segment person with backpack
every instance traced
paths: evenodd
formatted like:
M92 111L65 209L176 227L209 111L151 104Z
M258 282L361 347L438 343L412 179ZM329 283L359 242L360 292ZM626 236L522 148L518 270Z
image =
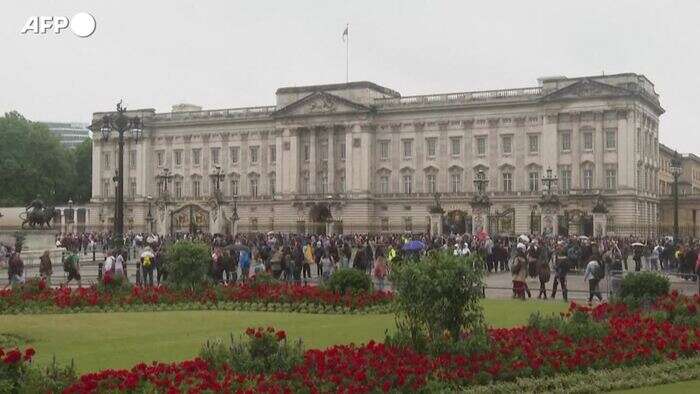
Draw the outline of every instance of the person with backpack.
M12 285L24 283L24 264L20 256L20 251L18 248L11 256L8 263L8 271L9 281Z
M589 287L589 297L588 302L590 306L595 295L602 303L602 295L599 289L599 282L603 279L605 274L605 270L603 266L599 261L600 260L597 255L597 253L591 254L590 260L587 265L585 270L584 279L586 281L588 281Z
M150 246L146 246L140 257L140 263L143 274L142 273L142 278L143 286L153 286L153 271L155 267L155 256L151 250Z
M522 243L518 243L516 247L516 256L514 257L511 271L513 278L513 291L515 297L525 301L525 295L527 272L527 267L526 246Z
M47 249L40 258L40 276L45 282L49 287L51 283L52 268L52 264L49 252Z

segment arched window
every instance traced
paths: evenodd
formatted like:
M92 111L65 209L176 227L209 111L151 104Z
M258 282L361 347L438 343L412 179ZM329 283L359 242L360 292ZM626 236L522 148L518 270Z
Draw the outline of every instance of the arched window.
M595 169L593 163L587 162L582 165L581 175L581 179L582 183L581 186L583 190L591 191L594 187L594 171Z

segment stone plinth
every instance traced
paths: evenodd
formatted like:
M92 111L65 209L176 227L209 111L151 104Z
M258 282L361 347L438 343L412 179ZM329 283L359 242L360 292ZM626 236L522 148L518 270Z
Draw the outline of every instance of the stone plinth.
M437 236L442 235L443 231L443 214L440 212L430 212L430 232L432 236Z
M593 229L595 237L603 237L607 236L607 213L593 213Z
M38 266L40 261L39 259L44 252L48 250L52 262L60 262L63 256L64 248L57 248L55 241L56 235L53 230L48 229L46 230L32 230L6 231L0 233L0 241L8 245L15 247L16 243L17 234L22 234L24 237L20 256L27 267Z

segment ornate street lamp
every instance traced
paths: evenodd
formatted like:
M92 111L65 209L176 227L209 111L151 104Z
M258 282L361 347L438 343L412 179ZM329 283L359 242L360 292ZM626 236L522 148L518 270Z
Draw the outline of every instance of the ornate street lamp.
M162 172L155 177L160 186L159 193L163 196L168 197L168 185L171 180L175 175L171 174L169 168L163 168Z
M72 230L71 226L74 222L74 218L73 201L70 197L68 203L69 207L65 215L66 216L67 232L71 232Z
M552 194L552 185L557 183L558 181L558 177L554 174L553 173L551 168L548 168L546 172L546 176L542 178L543 185L544 185L547 192L547 194Z
M149 224L149 233L153 234L153 224L154 218L152 212L152 201L153 197L150 195L147 196L148 205L148 209L146 217L146 220Z
M102 119L94 123L88 129L95 131L99 130L104 141L108 140L112 132L116 132L118 139L118 166L117 175L115 176L117 185L115 200L116 210L115 208L114 238L116 242L122 242L124 231L124 220L123 169L124 143L125 133L131 132L136 144L141 137L143 132L142 123L140 117L131 117L126 115L127 108L122 107L122 100L116 106L116 113L104 115Z
M215 197L218 205L219 202L220 203L221 192L220 188L221 182L225 179L225 175L223 171L219 165L217 165L216 164L214 173L210 174L210 176L214 182L215 188Z
M232 225L232 229L234 232L234 236L235 234L236 222L240 219L237 208L237 203L238 195L234 193L233 198L233 206L231 219Z
M473 180L477 193L482 195L485 194L486 188L489 182L482 168L477 173L475 178L474 181Z
M679 215L678 211L679 207L679 179L682 173L682 162L679 154L676 152L674 156L671 160L671 164L670 169L674 179L673 188L674 214L674 240L676 243L679 235L679 221L678 217Z

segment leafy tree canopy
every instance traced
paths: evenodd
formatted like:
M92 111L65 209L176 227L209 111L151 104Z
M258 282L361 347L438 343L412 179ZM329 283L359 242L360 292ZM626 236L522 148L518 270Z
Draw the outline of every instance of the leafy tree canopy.
M0 206L22 206L38 196L49 203L59 204L67 202L71 197L75 203L88 202L91 196L91 166L92 144L91 140L87 140L75 149L68 149L62 146L58 140L45 125L28 120L18 112L12 111L0 118Z

